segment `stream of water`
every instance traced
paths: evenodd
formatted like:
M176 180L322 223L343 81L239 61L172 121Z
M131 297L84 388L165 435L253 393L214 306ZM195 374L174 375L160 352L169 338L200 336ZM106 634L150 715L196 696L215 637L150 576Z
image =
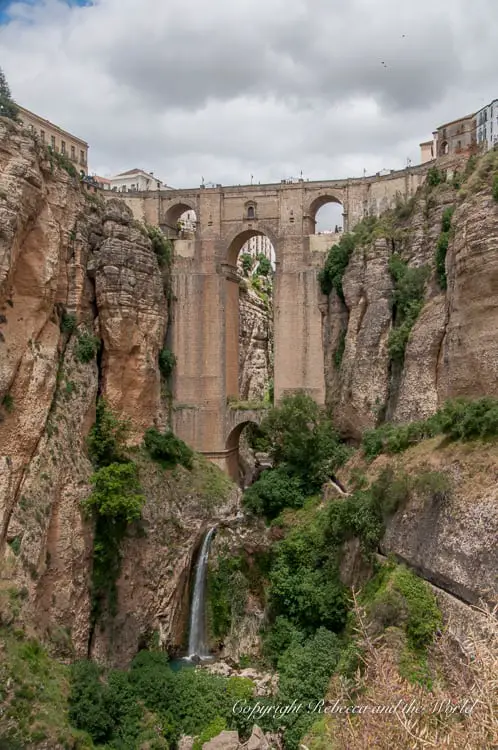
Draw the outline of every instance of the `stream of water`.
M191 660L195 657L204 660L211 658L206 643L206 582L207 566L211 541L216 527L212 527L205 535L197 562L196 566L194 586L191 607L188 652L188 659Z

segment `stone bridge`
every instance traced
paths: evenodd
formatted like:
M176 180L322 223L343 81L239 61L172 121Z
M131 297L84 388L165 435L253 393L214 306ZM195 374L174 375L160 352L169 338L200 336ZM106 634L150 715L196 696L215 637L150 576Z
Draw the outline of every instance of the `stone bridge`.
M309 182L304 180L272 184L189 189L120 194L138 218L159 226L170 236L176 236L174 229L179 218L188 209L196 213L196 230L188 239L175 239L175 260L173 270L173 289L175 298L168 342L178 359L173 377L174 429L180 437L233 475L234 440L240 433L227 405L230 397L237 398L239 377L239 278L236 271L237 256L244 243L253 236L265 235L272 241L276 256L276 270L274 284L274 389L276 402L284 393L305 390L320 404L325 398L324 365L320 304L323 300L316 274L323 265L326 252L339 235L315 235L316 213L325 203L342 203L345 230L352 229L364 215L376 215L413 195L425 178L430 163L387 174L355 179ZM256 415L250 420L246 411L245 421L258 421Z

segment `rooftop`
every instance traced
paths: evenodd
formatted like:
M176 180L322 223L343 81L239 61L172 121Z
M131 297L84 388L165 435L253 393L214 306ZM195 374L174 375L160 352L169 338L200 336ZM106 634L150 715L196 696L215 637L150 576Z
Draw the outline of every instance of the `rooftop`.
M38 120L40 122L66 136L80 143L88 149L88 143L82 139L63 129L59 126L46 119L35 113L25 108L20 105L17 105L22 118L23 113Z
M449 126L454 124L472 119L475 115L477 113L472 113L462 117L458 118L451 121L443 124L438 127L438 130Z

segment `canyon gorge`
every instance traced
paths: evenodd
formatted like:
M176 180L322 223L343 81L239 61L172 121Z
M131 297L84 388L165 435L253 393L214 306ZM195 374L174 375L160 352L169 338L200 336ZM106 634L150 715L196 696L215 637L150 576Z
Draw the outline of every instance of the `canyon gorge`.
M176 304L171 285L174 244L141 220L120 199L86 192L64 163L13 121L0 117L0 624L6 645L0 653L0 675L14 681L5 655L15 651L15 632L41 642L55 662L64 664L89 659L107 669L126 670L140 651L167 653L172 661L186 654L193 576L205 534L216 526L209 553L206 590L207 639L219 663L202 669L212 677L242 680L237 700L248 700L247 681L253 680L265 700L279 689L274 672L291 668L284 661L259 663L272 616L268 579L282 600L292 600L283 571L293 566L277 557L287 543L289 558L306 559L316 531L289 549L300 524L320 524L328 508L366 500L362 494L389 472L408 478L402 501L385 512L369 557L361 521L342 521L348 529L328 536L323 549L337 549L337 589L325 600L337 608L337 622L304 584L300 597L315 611L296 637L302 649L306 638L323 638L323 654L335 651L326 638L346 629L345 593L369 584L385 557L404 564L427 582L444 621L453 642L464 648L469 631L481 634L496 646L496 623L470 607L496 604L498 597L498 445L493 431L498 410L498 201L492 194L498 171L498 152L459 162L444 172L435 167L413 197L380 216L367 217L339 241L337 255L323 253L321 315L327 419L332 422L342 459L313 485L301 504L274 514L247 509L242 489L200 453L161 464L154 441L170 434L175 403L170 385L175 353L169 350ZM241 274L239 293L239 402L255 402L272 412L273 340L272 269L261 277ZM134 466L143 504L121 538L109 606L95 607L97 543L95 519L84 507L95 486L95 474L120 464ZM392 446L394 430L428 422L451 398L489 399L483 440L453 441L444 430L420 427L421 438L409 437L402 448ZM260 730L257 714L244 726L221 726L200 745L183 736L180 748L298 748L294 735ZM16 747L56 749L102 747L56 723L61 739L44 725L38 740L9 710L14 699L7 688L0 697L8 739L22 737ZM96 462L88 446L89 434L107 421L116 435L119 424L125 424L124 459ZM280 460L254 426L240 435L241 477L253 475L256 454ZM314 738L309 722L299 730L309 749L358 747L334 718L334 729L342 744L332 744L332 731L323 718ZM114 747L174 748L179 737L166 740L156 738ZM404 591L395 569L390 586ZM322 552L328 582L334 577Z

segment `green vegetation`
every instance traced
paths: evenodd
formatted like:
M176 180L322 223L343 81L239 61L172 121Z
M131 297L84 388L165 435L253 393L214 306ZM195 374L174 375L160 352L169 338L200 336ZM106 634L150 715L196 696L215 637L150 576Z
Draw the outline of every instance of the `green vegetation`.
M11 413L13 411L14 407L14 400L11 394L8 393L3 396L1 404L7 413Z
M200 742L211 736L216 727L245 728L242 718L233 714L233 704L238 700L248 700L252 693L252 682L246 679L236 678L228 679L212 675L207 672L186 668L174 673L163 653L142 651L135 658L128 672L113 670L106 673L90 662L80 662L73 666L71 675L70 716L74 726L88 733L98 747L120 750L127 748L146 747L156 750L177 742L182 733L197 736ZM147 740L153 744L142 744Z
M498 202L498 175L497 173L494 177L493 181L492 190L492 195L495 202Z
M389 353L392 361L398 363L403 363L407 344L411 330L418 317L423 305L425 283L429 274L429 268L425 266L414 268L410 267L396 252L389 258L389 270L394 283L394 289L392 297L392 302L394 317L394 326L390 334L388 342Z
M129 421L121 420L115 416L104 398L99 398L96 407L96 421L89 433L87 443L90 457L95 466L99 468L113 463L126 461L124 454L124 446L129 430Z
M205 744L218 735L228 727L225 719L221 717L217 717L208 725L194 741L193 750L202 750Z
M269 437L259 426L253 423L249 423L246 429L246 435L248 443L252 450L265 453L269 451L271 446Z
M414 195L410 198L404 201L402 197L399 193L396 197L396 203L394 211L394 219L398 221L404 221L410 218L413 214L415 208L416 200L416 196Z
M403 452L413 445L417 444L423 440L435 436L438 432L438 425L434 417L425 420L417 421L400 425L395 425L386 423L377 428L365 431L362 438L362 447L367 460L372 460L381 453L393 454Z
M97 354L100 344L100 339L87 331L83 331L78 333L75 353L78 360L82 363L87 363L93 360Z
M70 314L63 312L61 317L60 324L60 329L62 333L72 333L76 329L77 321L75 314Z
M190 470L193 465L193 459L194 453L191 448L178 438L174 434L170 429L161 434L156 428L150 428L145 432L144 439L144 446L151 457L165 468L172 468L179 464Z
M161 374L165 379L169 378L173 371L176 364L176 357L172 351L165 346L159 353L159 366Z
M438 186L446 181L446 174L435 166L432 166L428 171L426 180L427 184L430 188Z
M349 458L350 452L342 442L325 410L321 408L304 391L292 395L283 397L277 407L271 408L261 423L260 430L267 435L270 446L270 454L275 468L280 468L290 476L298 477L309 496L313 493Z
M0 117L6 117L15 121L19 121L19 111L16 104L12 98L10 89L3 70L0 68Z
M382 566L375 576L369 581L360 596L360 602L365 608L373 635L377 635L387 627L396 627L404 632L406 639L406 648L401 652L399 662L400 674L411 682L418 682L431 689L431 676L427 666L427 648L433 641L435 634L442 626L442 617L435 598L427 583L403 566L391 562Z
M145 501L138 478L138 470L133 462L115 463L100 468L91 478L94 488L90 496L82 502L83 509L92 515L95 525L92 578L92 621L95 623L107 608L112 616L116 613L117 598L116 581L119 574L121 562L120 546L127 532L129 525L140 518L142 507Z
M146 224L145 227L147 234L152 244L152 248L158 260L159 266L162 268L170 268L173 261L173 244L162 232L159 227Z
M485 397L480 399L472 400L461 398L448 401L436 414L436 421L439 426L439 431L453 440L470 440L478 438L492 438L498 436L498 398Z
M463 178L464 182L469 179L474 172L478 163L478 159L476 155L471 155L468 160L464 171Z
M266 401L249 400L249 401L240 400L235 396L227 396L227 405L232 409L242 410L246 411L255 410L266 409L270 408L270 404L268 400Z
M244 492L244 505L247 510L257 515L263 516L268 520L277 517L284 508L299 508L303 506L306 498L303 492L302 483L299 477L289 475L285 468L281 467L274 470L265 470L256 482Z
M207 581L209 631L214 638L221 643L232 627L236 625L244 613L248 594L251 593L261 601L265 602L265 575L267 574L268 562L266 553L255 553L249 561L245 555L233 555L225 548L220 552L215 560L210 562Z
M118 419L109 408L103 398L97 401L96 421L89 434L88 441L89 454L97 470L90 479L94 489L90 496L81 502L83 510L93 518L95 528L94 539L92 577L92 624L96 623L106 609L111 615L115 615L117 595L116 585L121 563L120 547L130 525L139 519L145 498L142 493L138 476L138 467L125 456L125 442L129 427L128 422Z
M92 746L88 737L70 726L67 707L67 693L69 668L50 658L46 650L35 639L28 639L22 630L1 626L0 631L0 641L2 645L0 653L0 747L6 750L23 750L35 743L43 742L46 747L76 747L80 750L91 750ZM20 592L12 590L16 597L20 596Z
M437 276L441 289L446 290L447 286L446 268L445 265L447 251L451 234L451 223L453 214L455 210L455 206L451 206L446 208L443 214L441 232L438 239L435 258Z
M240 260L244 276L249 277L254 266L254 260L253 256L249 253L242 253L240 256Z
M271 261L263 254L259 254L257 257L258 263L256 270L256 275L267 277L271 275L272 269Z
M18 556L20 552L22 537L20 536L15 536L9 543L10 546L15 555Z
M344 301L344 294L342 286L343 277L357 243L353 233L344 233L339 242L332 246L327 256L324 267L319 274L319 280L323 294L329 295L334 289L342 301Z
M418 421L400 425L394 425L387 423L375 429L366 431L363 435L362 446L366 459L372 460L381 453L392 454L402 452L425 439L441 434L452 440L464 440L494 438L498 435L498 399L490 397L485 397L480 399L472 400L461 398L450 400L434 415L425 420Z
M69 176L75 179L79 179L79 174L76 168L67 155L54 150L51 146L47 146L46 149L52 172L54 171L54 167L55 165L67 172Z
M125 463L114 463L100 468L93 476L91 480L94 488L90 496L82 502L82 506L87 513L94 514L99 518L110 520L115 528L119 526L126 526L139 518L141 514L141 509L145 499L141 492L138 477L138 471L136 465L130 461Z

